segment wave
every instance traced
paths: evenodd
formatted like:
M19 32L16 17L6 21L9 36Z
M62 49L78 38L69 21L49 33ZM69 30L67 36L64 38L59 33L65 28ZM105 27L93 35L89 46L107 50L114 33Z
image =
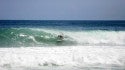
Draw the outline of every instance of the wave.
M98 30L85 30L73 31L67 30L69 31L63 30L52 29L44 28L45 29L41 28L0 28L0 44L1 48L3 46L4 48L4 46L8 47L12 46L10 47L27 46L70 46L77 45L75 46L80 45L117 45L115 46L120 45L125 45L125 31L114 31ZM58 39L57 36L61 34L65 35L64 36L64 37L63 41L59 42L58 43Z

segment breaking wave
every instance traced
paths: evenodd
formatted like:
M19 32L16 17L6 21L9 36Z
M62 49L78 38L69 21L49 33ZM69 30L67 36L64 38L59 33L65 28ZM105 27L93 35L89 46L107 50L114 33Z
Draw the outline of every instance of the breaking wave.
M69 31L63 30L51 29L33 28L0 28L0 46L7 47L17 47L26 46L24 47L33 46L70 46L74 45L73 46L77 45L81 46L79 45L117 45L115 46L120 45L125 45L125 32L123 31L114 31L98 30L90 30L74 31ZM63 33L64 37L64 39L60 42L58 42L58 40L57 36Z

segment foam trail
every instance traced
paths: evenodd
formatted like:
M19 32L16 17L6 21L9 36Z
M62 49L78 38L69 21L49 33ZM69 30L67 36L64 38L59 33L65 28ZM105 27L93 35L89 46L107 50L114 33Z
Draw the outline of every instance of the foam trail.
M56 66L60 68L60 67L64 68L61 70L63 70L67 67L76 68L93 67L99 67L97 68L103 67L104 69L109 66L109 67L113 67L117 66L119 68L124 68L125 64L125 49L124 47L116 46L118 47L102 46L79 46L75 47L75 46L70 47L67 46L63 47L38 47L20 48L1 48L0 51L0 69L1 69L7 70L9 68L10 70L14 68L24 70L26 69L24 68L40 68L38 69L49 68L45 70L50 70L51 67ZM24 69L20 69L23 67Z

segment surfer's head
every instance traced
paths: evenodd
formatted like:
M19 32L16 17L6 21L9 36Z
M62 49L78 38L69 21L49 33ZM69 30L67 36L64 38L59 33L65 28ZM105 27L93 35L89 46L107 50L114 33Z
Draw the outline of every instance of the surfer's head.
M59 39L63 39L64 38L63 35L58 35L58 36Z

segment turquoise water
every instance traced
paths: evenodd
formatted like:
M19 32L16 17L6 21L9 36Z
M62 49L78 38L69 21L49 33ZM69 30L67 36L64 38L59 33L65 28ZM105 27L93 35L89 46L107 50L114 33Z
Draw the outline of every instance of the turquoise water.
M75 46L79 45L77 46L83 45L81 46L90 45L104 45L117 46L119 45L124 46L125 44L125 32L123 31L112 31L96 30L91 30L75 31L69 31L53 29L39 28L0 28L0 46L3 47L31 47L35 46L39 47L52 46ZM63 32L64 39L60 42L58 42L58 35L62 34Z

